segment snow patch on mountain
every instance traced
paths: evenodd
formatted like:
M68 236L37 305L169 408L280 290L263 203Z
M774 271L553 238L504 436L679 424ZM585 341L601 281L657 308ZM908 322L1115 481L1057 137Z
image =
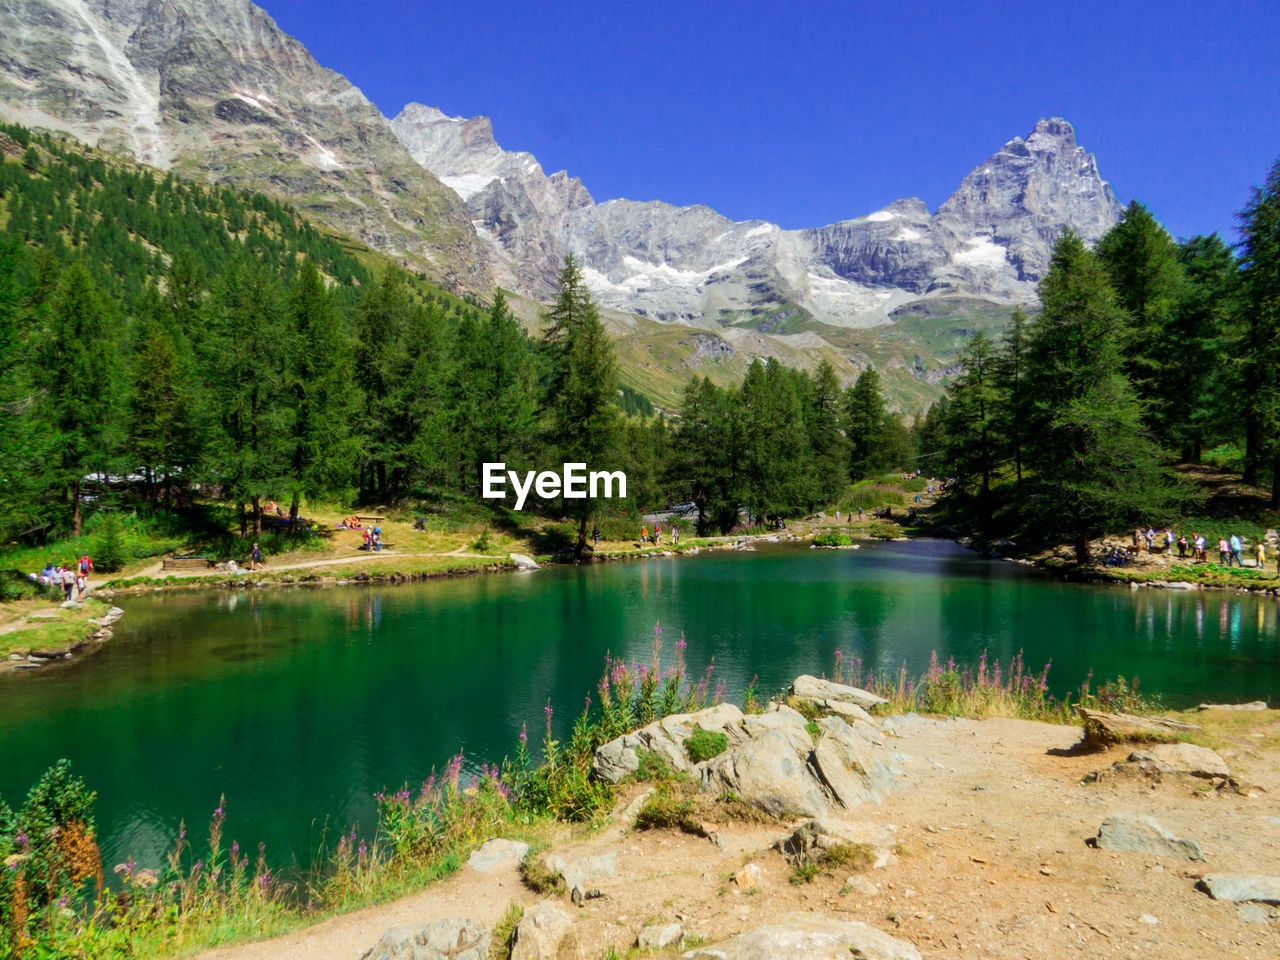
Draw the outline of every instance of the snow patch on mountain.
M1006 249L998 245L989 237L976 237L968 240L965 248L957 251L952 255L952 259L957 263L970 266L980 266L992 269L998 269L1007 263Z

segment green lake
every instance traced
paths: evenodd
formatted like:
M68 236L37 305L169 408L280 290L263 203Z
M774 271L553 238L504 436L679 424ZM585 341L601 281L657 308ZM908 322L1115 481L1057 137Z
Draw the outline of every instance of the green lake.
M1208 700L1277 700L1280 690L1278 602L1228 593L1130 589L1063 583L1016 564L988 561L946 541L870 543L857 551L810 550L782 544L759 549L400 585L150 595L119 600L126 612L111 643L77 663L0 677L0 793L15 807L42 769L65 756L98 794L98 821L107 869L129 856L157 864L183 819L197 838L225 792L228 836L250 846L264 840L272 863L307 862L325 832L373 823L373 792L418 781L462 749L471 768L504 758L527 722L531 741L540 740L548 700L562 734L599 678L605 653L648 661L655 623L661 622L666 661L683 633L691 672L700 673L714 657L715 673L735 700L754 674L766 694L802 673L831 673L835 649L878 668L925 670L932 651L971 665L985 652L1003 662L1021 650L1033 670L1052 660L1050 687L1060 697L1087 676L1136 676L1174 707Z

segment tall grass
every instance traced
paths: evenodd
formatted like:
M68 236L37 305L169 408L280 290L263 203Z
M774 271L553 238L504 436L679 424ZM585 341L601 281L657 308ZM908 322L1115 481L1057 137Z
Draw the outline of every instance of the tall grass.
M1148 713L1163 709L1162 701L1141 691L1138 679L1118 677L1094 687L1092 673L1073 691L1060 700L1049 694L1048 676L1052 665L1047 662L1037 673L1027 668L1021 651L1003 664L983 653L976 666L960 665L951 657L944 664L934 651L928 668L919 677L909 674L905 663L895 671L864 669L861 657L846 658L836 650L833 680L861 687L889 701L880 711L888 713L917 712L969 717L997 716L1071 724L1078 722L1076 708L1081 706L1107 712Z

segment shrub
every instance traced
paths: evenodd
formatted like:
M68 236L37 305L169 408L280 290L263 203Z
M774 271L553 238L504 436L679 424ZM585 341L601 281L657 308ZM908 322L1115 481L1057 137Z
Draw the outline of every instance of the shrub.
M522 882L533 892L544 895L564 893L565 883L559 872L552 870L547 864L545 851L527 856L520 864L519 871Z
M99 525L98 541L94 553L94 570L105 572L117 572L126 564L126 548L120 520L113 512L105 516Z
M820 547L829 547L846 546L851 545L853 541L851 536L846 532L842 530L828 530L819 534L812 539L813 544Z
M664 759L651 751L642 748L637 750L638 765L634 778L638 781L665 781L674 778L674 772Z
M889 522L874 522L868 529L869 535L875 538L884 539L893 539L897 537L901 534L900 528L894 524Z
M661 829L675 829L701 836L704 832L701 824L694 814L694 803L691 798L679 795L672 791L670 787L664 785L656 790L643 804L637 816L635 825L638 830Z
M684 743L685 752L692 763L700 763L720 755L727 749L728 739L725 733L705 730L699 726Z
M472 545L473 549L486 554L492 547L489 528L485 527Z

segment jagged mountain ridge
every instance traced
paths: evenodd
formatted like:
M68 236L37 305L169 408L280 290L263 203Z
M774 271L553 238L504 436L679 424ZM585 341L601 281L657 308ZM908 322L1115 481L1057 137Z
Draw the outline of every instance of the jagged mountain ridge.
M566 251L581 257L593 293L606 305L663 321L698 325L746 323L765 333L788 329L800 316L836 326L865 327L888 323L892 310L922 298L959 294L1005 304L1033 302L1036 282L1047 268L1053 240L1068 226L1092 242L1117 221L1123 208L1098 171L1095 158L1077 144L1073 127L1063 118L1040 119L1026 139L1017 136L963 178L956 192L932 215L918 198L900 200L866 216L808 230L785 230L764 221L733 222L705 206L678 207L656 201L610 200L596 205L578 180L563 172L547 177L531 154L506 152L495 143L489 118L453 118L434 108L411 103L391 123L412 156L460 194L501 275L530 296L544 295Z
M318 221L416 266L452 287L486 292L491 282L486 253L459 198L409 156L374 105L344 77L319 65L301 43L284 33L267 13L247 0L9 0L0 6L0 119L64 131L91 145L131 154L142 162L189 177L255 190L289 200Z

